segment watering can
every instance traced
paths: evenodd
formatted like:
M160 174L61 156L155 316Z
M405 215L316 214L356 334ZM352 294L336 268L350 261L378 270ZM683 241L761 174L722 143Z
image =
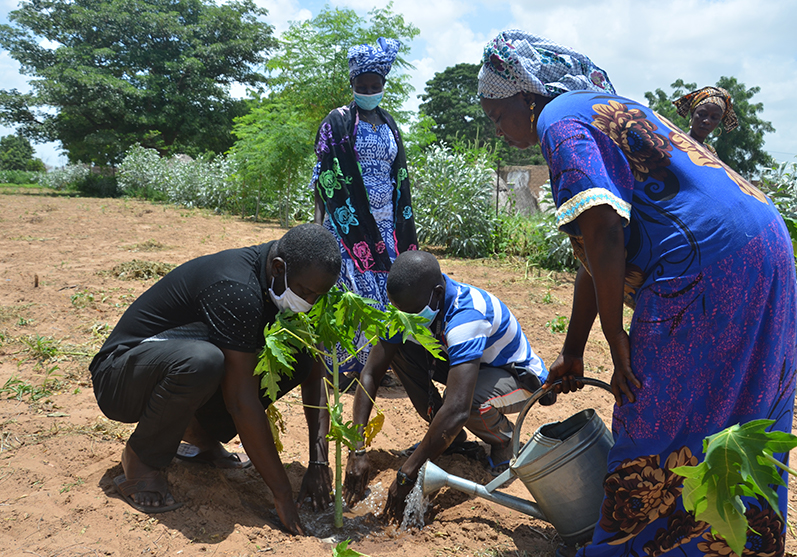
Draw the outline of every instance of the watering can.
M576 546L590 540L599 515L604 493L603 481L607 471L607 455L614 442L611 433L593 409L582 410L564 421L545 424L539 428L521 450L519 438L522 424L529 410L540 398L549 392L550 387L540 389L533 394L519 415L512 439L513 456L508 469L485 486L447 473L430 462L426 463L420 477L423 494L427 496L445 486L475 496L480 497L552 524L566 545ZM496 490L514 477L519 477L535 501L528 501ZM611 386L601 381L585 377L579 381L587 385L600 387L611 392Z

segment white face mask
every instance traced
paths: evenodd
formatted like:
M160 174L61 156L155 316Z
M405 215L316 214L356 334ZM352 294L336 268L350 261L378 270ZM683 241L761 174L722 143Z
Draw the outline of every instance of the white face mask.
M312 305L292 291L288 286L287 279L287 270L284 275L285 285L285 289L282 295L278 296L273 291L274 278L272 278L272 284L268 291L271 299L280 311L290 310L295 313L305 313L311 309Z

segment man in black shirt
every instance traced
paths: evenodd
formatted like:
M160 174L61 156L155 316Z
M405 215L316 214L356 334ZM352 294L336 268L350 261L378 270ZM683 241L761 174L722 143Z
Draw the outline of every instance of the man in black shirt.
M226 451L221 444L238 434L252 462L274 495L276 510L284 526L295 535L303 533L291 486L273 442L270 426L264 410L271 402L260 389L258 376L253 374L264 339L263 331L281 310L306 311L337 282L341 261L337 240L321 226L308 224L293 228L279 240L252 247L228 250L195 259L176 268L143 294L129 307L89 366L99 407L112 420L138 424L121 455L124 474L115 480L118 490L132 506L145 513L163 512L179 507L170 493L161 469L170 464L183 439L199 449L194 459L221 467L244 467L249 462ZM280 380L280 397L300 383L310 435L310 464L302 483L300 500L310 494L314 509L329 505L331 486L327 461L326 420L317 408L326 405L322 367L308 354L298 354L293 378Z

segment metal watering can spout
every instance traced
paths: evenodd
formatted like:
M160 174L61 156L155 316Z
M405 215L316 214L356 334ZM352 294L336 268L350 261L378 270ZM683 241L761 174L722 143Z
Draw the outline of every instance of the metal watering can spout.
M425 497L445 486L498 504L550 523L555 527L565 543L575 545L591 539L593 529L598 520L603 494L602 480L606 472L608 452L613 443L612 436L594 410L584 410L563 421L546 424L538 429L524 448L520 449L519 436L522 424L531 406L549 391L551 387L535 392L519 415L512 440L514 457L510 463L509 468L486 486L449 474L428 460L418 477ZM535 499L531 502L496 490L514 476L519 477L529 492ZM598 380L583 377L582 382L588 385L597 386L611 392L611 386Z
M444 487L449 487L473 496L480 497L501 505L542 520L549 521L536 503L496 491L490 492L484 486L463 478L449 474L431 462L427 462L424 467L423 474L419 479L422 484L424 497Z

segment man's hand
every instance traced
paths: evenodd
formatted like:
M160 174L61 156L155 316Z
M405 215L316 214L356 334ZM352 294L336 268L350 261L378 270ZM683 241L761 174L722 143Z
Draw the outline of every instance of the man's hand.
M329 507L332 500L331 494L332 488L331 477L329 467L311 463L308 468L303 478L297 502L300 508L304 503L305 499L309 496L311 500L311 504L314 512L322 511Z
M384 520L401 524L404 514L406 503L406 499L415 484L408 482L403 486L398 484L398 480L394 480L388 491L388 498L383 513Z
M305 535L296 503L292 500L292 494L288 491L288 496L277 496L275 492L275 506L280 520L285 529L293 535Z
M560 353L556 360L549 368L549 374L547 379L545 385L549 385L557 380L561 379L562 383L555 388L555 392L569 393L583 388L584 384L577 380L583 377L584 371L583 362L583 358Z
M351 507L364 498L368 485L370 474L370 463L366 453L358 456L352 451L349 454L343 488L343 496L347 505Z

